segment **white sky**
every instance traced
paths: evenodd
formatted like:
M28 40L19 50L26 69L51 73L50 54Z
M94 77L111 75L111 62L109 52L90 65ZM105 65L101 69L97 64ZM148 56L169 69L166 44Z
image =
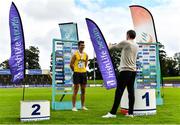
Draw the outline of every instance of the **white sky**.
M97 0L95 3L94 0L79 0L85 7L76 4L74 0L14 0L14 4L15 3L20 13L23 25L24 32L26 44L26 48L32 46L39 47L40 51L40 64L42 69L49 69L50 63L50 56L52 48L52 38L61 38L58 24L61 23L71 22L75 22L78 24L79 36L80 40L86 40L86 46L85 50L89 55L91 59L93 56L93 50L85 20L86 16L87 17L95 21L100 28L105 38L107 43L115 43L125 39L125 35L126 31L133 28L130 10L128 6L133 4L137 4L141 5L143 0L132 0L129 4L116 6L108 6L102 7L101 5L103 0ZM145 7L150 10L154 18L158 41L165 45L165 50L169 56L173 56L175 52L180 52L180 30L179 32L180 24L180 0L155 0L162 4ZM9 20L9 11L12 0L0 0L0 63L10 57L10 43ZM146 0L146 2L153 2L150 0Z

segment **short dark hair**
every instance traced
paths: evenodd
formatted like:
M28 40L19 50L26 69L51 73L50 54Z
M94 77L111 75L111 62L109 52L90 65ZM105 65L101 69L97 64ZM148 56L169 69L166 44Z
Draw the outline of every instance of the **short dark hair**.
M78 44L79 47L82 42L84 45L84 41L79 41Z
M136 36L136 32L133 30L129 30L128 29L127 34L129 37L129 38L134 39Z

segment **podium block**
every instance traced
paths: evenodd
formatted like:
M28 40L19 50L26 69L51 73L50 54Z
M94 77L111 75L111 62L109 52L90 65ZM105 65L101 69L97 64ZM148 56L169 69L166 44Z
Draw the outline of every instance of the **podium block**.
M135 98L134 111L134 115L152 115L156 114L156 100L155 89L135 89ZM121 107L121 113L127 113L128 111L129 106L128 105L129 101L128 100L128 93L126 88L125 90L122 97L120 105Z
M23 121L30 121L45 120L49 120L50 118L50 102L45 100L37 100L35 101L21 101L20 104L21 105L20 110L20 120Z

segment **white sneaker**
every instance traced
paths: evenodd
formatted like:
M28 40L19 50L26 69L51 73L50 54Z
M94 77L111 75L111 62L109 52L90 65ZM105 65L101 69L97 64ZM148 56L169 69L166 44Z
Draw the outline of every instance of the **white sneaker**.
M102 118L116 118L116 115L112 114L108 112L106 115L102 116Z
M133 118L135 116L131 114L127 114L124 116Z
M88 107L87 109L84 105L82 108L82 110L88 110Z
M76 111L78 111L75 106L74 108L73 106L72 111L78 112Z

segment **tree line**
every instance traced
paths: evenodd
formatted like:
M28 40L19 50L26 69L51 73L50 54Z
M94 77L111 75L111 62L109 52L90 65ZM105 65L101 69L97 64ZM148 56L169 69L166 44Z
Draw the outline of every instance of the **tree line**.
M25 49L25 63L26 69L41 69L39 62L39 54L40 52L38 47L30 46L29 49ZM0 62L0 67L3 69L9 69L9 65L8 63L9 59L6 59L6 60L1 63Z

